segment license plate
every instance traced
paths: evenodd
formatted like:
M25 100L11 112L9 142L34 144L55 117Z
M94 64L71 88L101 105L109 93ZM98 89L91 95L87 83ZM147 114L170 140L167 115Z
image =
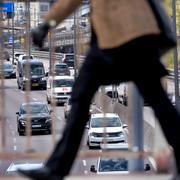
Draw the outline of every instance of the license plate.
M59 99L60 102L67 102L67 99Z
M39 84L37 83L32 83L32 86L39 86Z
M41 127L41 125L32 125L32 129L33 128Z

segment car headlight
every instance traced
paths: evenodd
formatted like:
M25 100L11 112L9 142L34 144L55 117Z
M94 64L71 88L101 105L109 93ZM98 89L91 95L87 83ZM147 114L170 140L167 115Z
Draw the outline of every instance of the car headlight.
M90 133L90 136L93 137L98 137L98 134L96 133Z
M46 119L45 123L47 123L51 122L51 118L47 119Z
M122 138L124 138L124 133L122 132L118 132L117 135L118 136Z
M46 77L44 77L40 80L45 81L46 81Z
M24 77L23 76L23 81L28 81L29 79L30 78Z
M19 121L24 127L26 124L26 120L22 119L19 119Z

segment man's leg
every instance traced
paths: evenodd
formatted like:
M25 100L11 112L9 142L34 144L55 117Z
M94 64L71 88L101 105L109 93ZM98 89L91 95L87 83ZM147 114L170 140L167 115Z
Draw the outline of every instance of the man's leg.
M92 99L99 86L101 85L102 79L104 77L103 72L107 72L106 68L109 69L109 67L101 58L98 53L96 48L91 50L89 54L80 71L79 75L76 80L74 84L71 99L72 104L70 112L66 121L66 125L64 129L62 137L56 146L54 151L51 155L46 164L47 167L52 170L53 173L58 174L63 177L68 174L72 166L72 164L76 156L81 140L84 130L86 124L89 119L89 107Z
M169 144L173 147L174 151L175 158L177 163L177 170L179 174L180 172L180 116L179 114L172 104L168 98L168 97L162 86L160 81L158 78L154 79L149 78L144 80L140 79L135 81L136 84L140 92L145 100L153 109L155 113L155 114L159 121L166 138Z

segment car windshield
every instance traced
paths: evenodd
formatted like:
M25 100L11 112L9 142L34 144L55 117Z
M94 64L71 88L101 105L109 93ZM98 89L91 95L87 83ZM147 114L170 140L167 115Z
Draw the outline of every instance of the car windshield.
M22 54L15 54L15 57L18 57Z
M31 75L44 75L45 74L44 69L42 65L31 65Z
M29 105L25 105L21 107L21 114L27 114L28 112L29 110L30 112L30 114L46 113L49 113L47 105L41 104L27 104Z
M55 72L56 74L68 71L68 66L66 65L56 65L54 71L55 69Z
M31 75L37 75L35 76L44 75L45 74L43 65L41 64L31 64L30 67L30 71ZM26 67L28 68L28 64ZM26 68L23 69L26 70ZM26 73L25 71L24 74Z
M92 118L91 121L91 127L95 128L102 127L116 127L121 126L121 123L119 118L117 117L101 117L99 118Z
M98 171L101 172L117 171L128 171L128 160L124 158L111 158L113 159L107 158L102 158L104 159L100 159L99 167Z
M66 58L67 60L74 59L74 55L66 55Z
M13 69L13 65L11 64L3 64L4 69Z
M72 87L73 85L73 83L74 81L70 79L55 79L53 82L53 87Z
M22 58L23 60L27 60L30 59L28 58L33 59L33 56L23 56Z

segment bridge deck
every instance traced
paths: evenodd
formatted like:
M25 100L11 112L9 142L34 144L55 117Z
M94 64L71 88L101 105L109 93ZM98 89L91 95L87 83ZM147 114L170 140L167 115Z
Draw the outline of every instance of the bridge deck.
M87 179L85 180L98 180L96 179L101 180L146 180L144 179L149 180L171 180L172 176L171 174L145 174L147 175L141 174L131 174L129 175L98 175L100 176L95 175L91 175L77 176L68 176L68 177L64 179L67 180L81 180L85 178ZM13 177L0 177L0 179L5 180L9 180L13 179L15 180L28 179L26 178L21 177L17 176L15 177L11 176Z

